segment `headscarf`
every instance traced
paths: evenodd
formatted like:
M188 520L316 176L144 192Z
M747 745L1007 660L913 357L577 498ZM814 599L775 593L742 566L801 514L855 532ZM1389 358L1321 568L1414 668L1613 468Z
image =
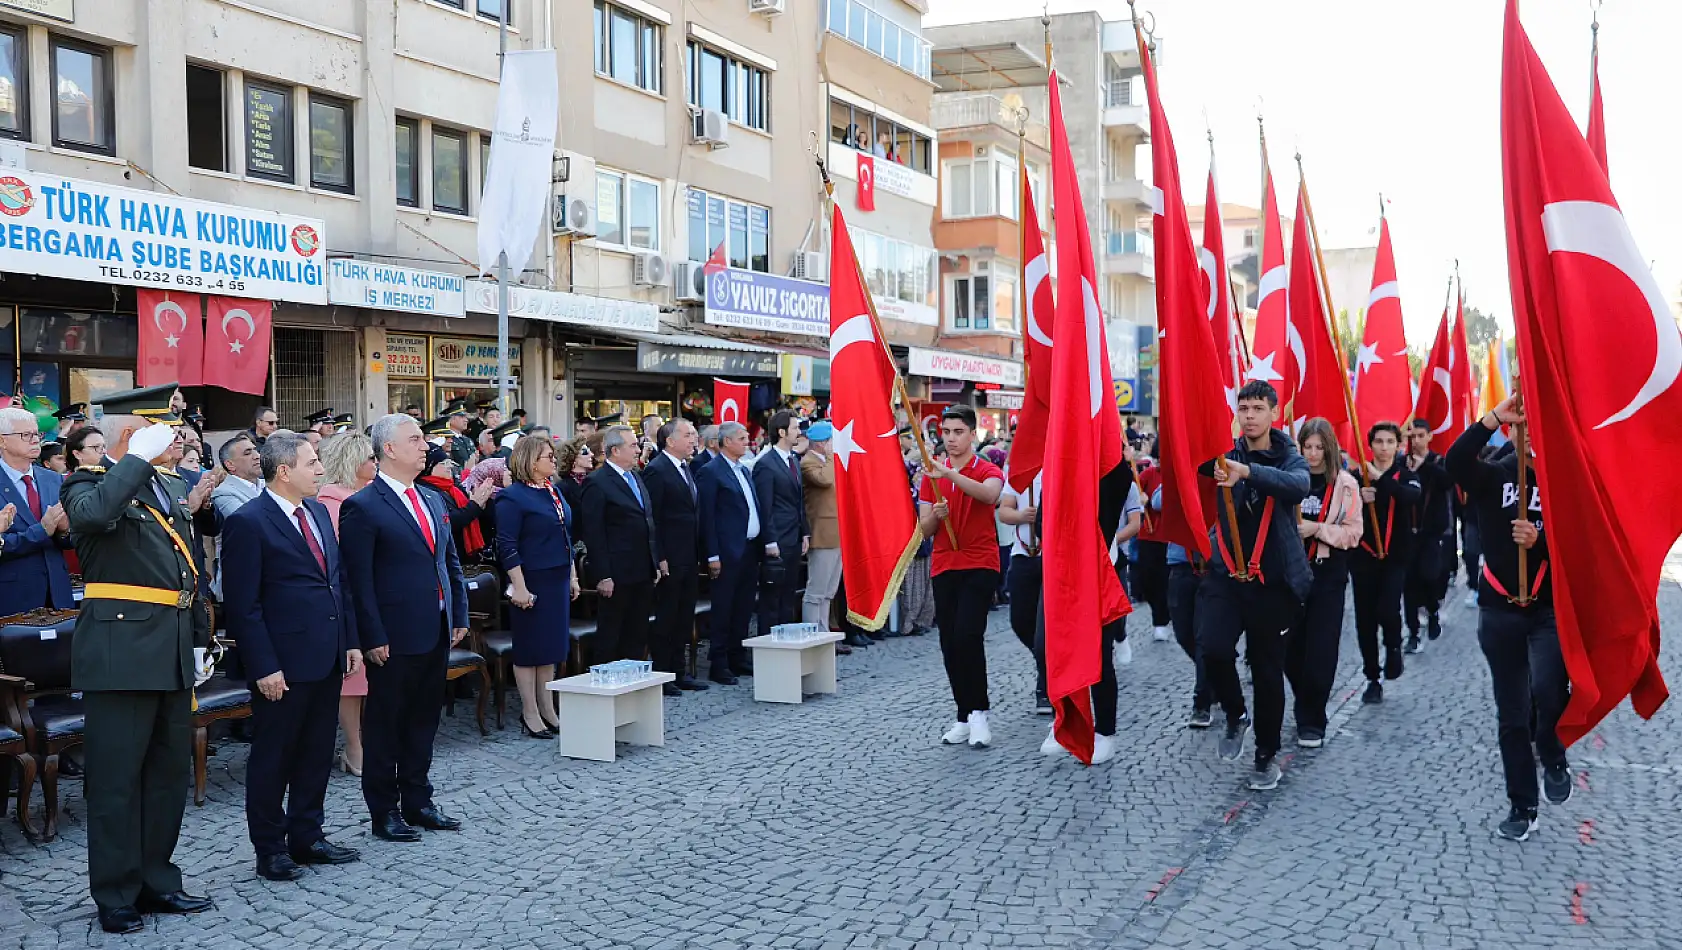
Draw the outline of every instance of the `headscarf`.
M432 470L440 463L448 460L448 452L435 446L428 449L426 460L427 469L418 480L424 484L449 497L457 509L466 509L471 500L452 477L431 475ZM474 555L486 546L478 519L472 519L460 531L460 555L465 558Z

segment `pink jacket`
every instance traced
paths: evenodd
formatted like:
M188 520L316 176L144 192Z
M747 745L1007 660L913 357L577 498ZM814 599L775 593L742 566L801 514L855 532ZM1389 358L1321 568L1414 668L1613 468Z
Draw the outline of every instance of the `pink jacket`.
M333 483L325 483L319 487L316 499L327 509L337 536L340 510L343 501L355 493L355 490Z
M1315 546L1314 560L1319 561L1329 557L1329 548L1348 550L1354 548L1360 541L1365 530L1361 520L1362 504L1355 477L1346 470L1340 470L1330 502L1325 507L1315 540L1322 542Z

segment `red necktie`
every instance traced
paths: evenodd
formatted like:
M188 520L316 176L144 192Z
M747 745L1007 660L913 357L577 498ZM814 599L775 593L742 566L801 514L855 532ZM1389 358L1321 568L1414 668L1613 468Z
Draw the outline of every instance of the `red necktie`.
M430 522L421 505L416 491L411 485L406 492L406 496L413 511L419 521L419 526L430 550L436 552L435 541Z
M25 474L21 477L25 487L28 507L37 522L41 519L43 512L40 496L31 474Z
M798 457L791 453L788 458L788 462L791 474L797 484L800 484L802 480Z
M310 528L305 510L301 505L294 509L294 515L308 547L315 558L324 576L327 574L327 567L323 551Z

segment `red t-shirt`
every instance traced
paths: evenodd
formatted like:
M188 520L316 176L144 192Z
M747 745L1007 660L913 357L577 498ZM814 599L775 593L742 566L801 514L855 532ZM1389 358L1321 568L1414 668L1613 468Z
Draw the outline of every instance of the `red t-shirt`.
M944 480L940 484L942 496L949 506L949 520L945 523L953 526L959 540L959 549L953 550L949 534L944 526L937 527L933 541L931 573L937 575L949 570L974 569L999 570L1000 562L994 507L977 501ZM1003 472L996 466L975 455L959 472L978 483L990 479L1003 479ZM920 501L933 505L936 500L933 489L936 479L924 474L919 493Z

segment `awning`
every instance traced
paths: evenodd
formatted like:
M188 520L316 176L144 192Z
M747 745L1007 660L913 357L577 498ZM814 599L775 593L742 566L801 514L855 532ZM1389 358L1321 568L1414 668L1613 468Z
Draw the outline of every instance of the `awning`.
M1014 42L947 46L936 45L931 52L932 77L940 92L995 91L1008 88L1043 86L1048 80L1049 71L1044 61L1024 46Z
M720 350L728 350L749 353L781 354L783 350L746 342L711 336L696 334L672 333L647 333L619 330L615 335L640 342L665 346Z
M719 375L727 378L740 377L773 378L780 376L779 350L755 344L695 334L652 334L619 330L618 335L637 342L637 369L643 372L679 375Z

